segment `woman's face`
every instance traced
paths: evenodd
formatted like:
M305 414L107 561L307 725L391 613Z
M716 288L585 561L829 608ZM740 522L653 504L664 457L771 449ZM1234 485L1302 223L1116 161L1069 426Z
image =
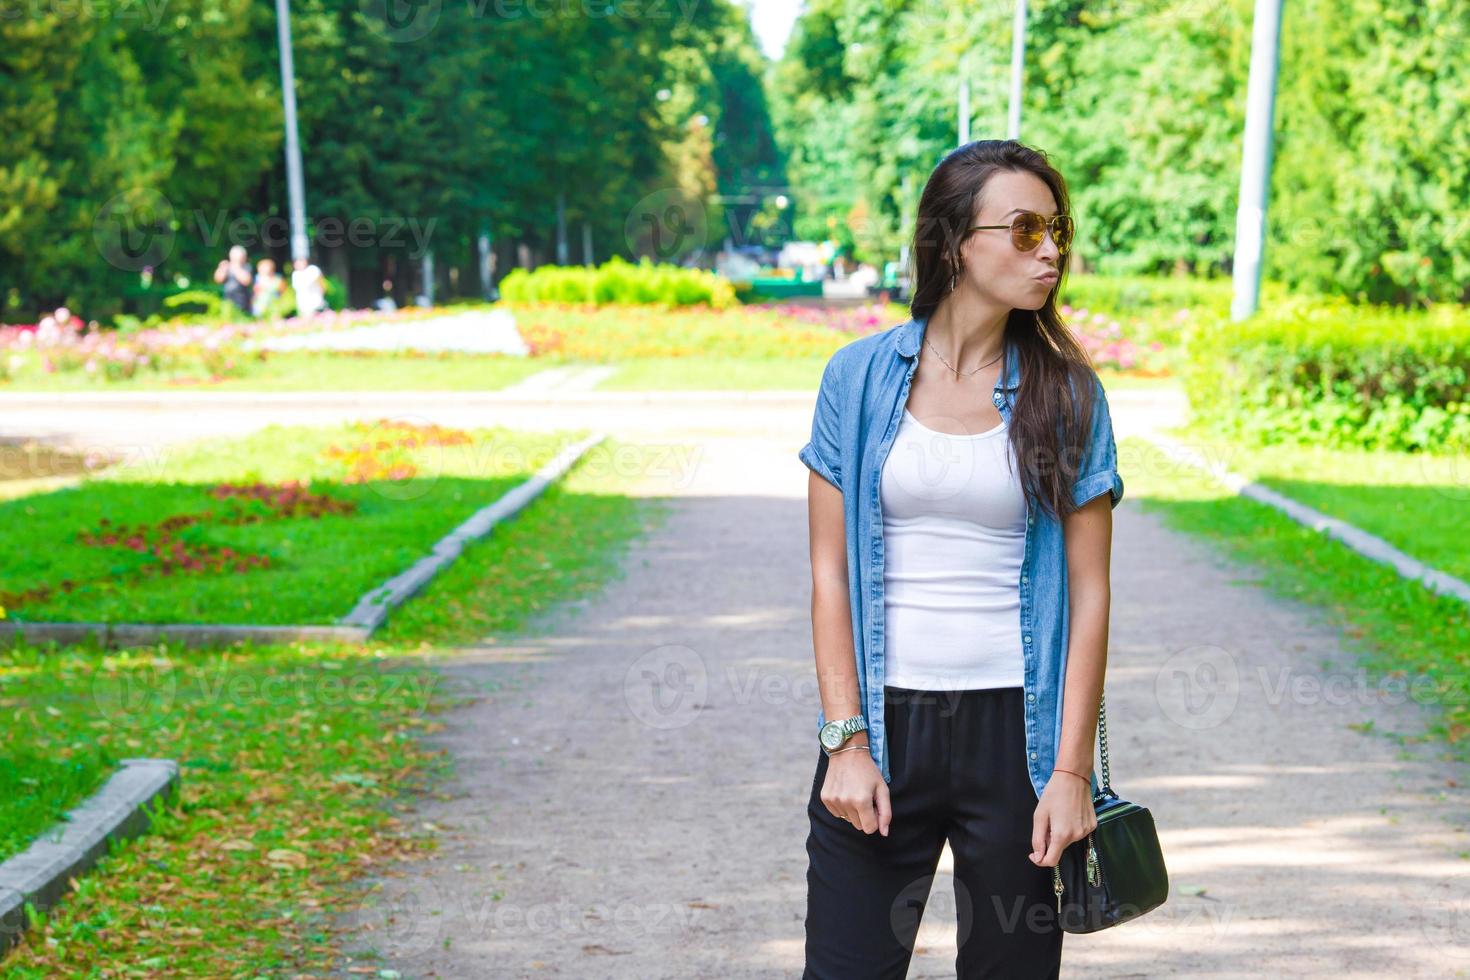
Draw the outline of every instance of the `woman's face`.
M991 302L1008 308L1040 309L1056 285L1056 280L1038 279L1042 274L1059 272L1060 254L1049 230L1038 247L1027 252L1019 251L1012 242L1012 236L1007 227L969 232L960 249L963 266L960 289L967 284ZM1036 211L1049 219L1058 212L1049 186L1032 173L1003 171L993 175L984 188L972 225L1009 225L1018 210Z

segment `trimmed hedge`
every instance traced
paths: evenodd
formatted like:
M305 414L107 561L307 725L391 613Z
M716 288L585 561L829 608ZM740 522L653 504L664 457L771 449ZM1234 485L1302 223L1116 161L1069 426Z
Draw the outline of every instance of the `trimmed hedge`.
M501 298L513 302L545 302L588 303L598 305L646 305L683 306L704 305L714 308L727 308L737 305L735 290L730 282L717 274L701 269L652 263L646 256L635 265L615 256L603 265L595 267L542 265L533 271L517 268L508 273L499 284Z
M1195 415L1211 430L1259 444L1305 442L1331 447L1456 453L1470 451L1470 312L1458 305L1437 305L1415 312L1391 307L1351 305L1343 300L1290 300L1240 323L1229 322L1228 315L1200 316L1187 329L1188 358L1182 378Z

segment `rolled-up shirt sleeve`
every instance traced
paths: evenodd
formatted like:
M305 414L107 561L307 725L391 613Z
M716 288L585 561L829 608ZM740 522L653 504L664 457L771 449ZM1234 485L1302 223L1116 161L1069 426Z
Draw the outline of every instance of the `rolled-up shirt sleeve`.
M836 389L839 382L835 366L836 358L835 354L828 362L824 369L814 410L810 440L801 448L798 455L802 462L835 487L841 488L841 473L839 439L839 408L840 400Z
M1073 485L1074 503L1079 507L1105 491L1111 493L1111 507L1116 508L1124 494L1124 482L1119 472L1115 440L1107 398L1101 383L1094 378L1094 404L1090 429L1081 464L1078 469L1079 476Z

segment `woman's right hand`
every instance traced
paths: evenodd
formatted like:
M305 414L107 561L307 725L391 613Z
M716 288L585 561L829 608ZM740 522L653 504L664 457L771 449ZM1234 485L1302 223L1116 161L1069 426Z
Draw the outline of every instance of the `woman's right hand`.
M869 834L876 830L887 837L892 814L888 786L865 746L863 750L841 751L828 757L828 766L820 797L824 806L838 818L847 820L854 826Z

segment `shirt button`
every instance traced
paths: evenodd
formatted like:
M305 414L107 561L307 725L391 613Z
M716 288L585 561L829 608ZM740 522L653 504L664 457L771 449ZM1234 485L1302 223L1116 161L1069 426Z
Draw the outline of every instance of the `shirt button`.
M1029 582L1028 576L1023 574L1021 580L1024 585Z
M1032 642L1032 638L1029 634L1024 636L1024 642L1028 644Z
M1035 700L1035 693L1027 693L1027 700L1034 702Z
M1033 760L1037 758L1037 753L1033 751L1029 755L1029 757Z

